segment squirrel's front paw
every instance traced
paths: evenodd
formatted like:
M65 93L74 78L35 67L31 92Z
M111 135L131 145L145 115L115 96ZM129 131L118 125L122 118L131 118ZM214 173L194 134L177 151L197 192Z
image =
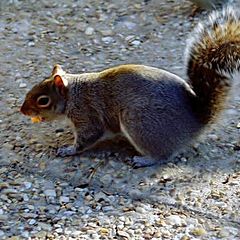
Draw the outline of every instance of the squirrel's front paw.
M63 146L59 148L58 149L56 154L58 154L56 155L62 157L75 155L77 153L76 148L74 145L70 145L68 146Z

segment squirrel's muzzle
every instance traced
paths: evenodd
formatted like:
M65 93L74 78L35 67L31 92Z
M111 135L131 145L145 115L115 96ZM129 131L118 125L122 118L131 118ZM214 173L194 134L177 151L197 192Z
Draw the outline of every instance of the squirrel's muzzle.
M20 112L25 115L31 115L31 111L27 108L25 102L24 102L20 108Z
M26 115L26 113L24 109L24 104L20 107L19 111L23 114Z

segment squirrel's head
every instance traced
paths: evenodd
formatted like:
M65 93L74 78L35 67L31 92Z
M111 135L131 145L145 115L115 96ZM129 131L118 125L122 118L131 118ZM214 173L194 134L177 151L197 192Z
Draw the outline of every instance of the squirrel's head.
M25 115L32 117L32 121L35 117L39 121L50 121L55 119L64 113L66 103L68 94L68 89L67 87L68 83L64 77L65 73L59 65L55 65L52 71L51 76L33 87L27 94L25 98L24 102L21 107L20 111Z

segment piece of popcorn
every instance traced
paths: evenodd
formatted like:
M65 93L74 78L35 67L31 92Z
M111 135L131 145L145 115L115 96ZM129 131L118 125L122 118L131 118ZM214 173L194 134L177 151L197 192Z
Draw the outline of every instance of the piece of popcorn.
M32 123L38 123L42 121L42 118L39 116L35 116L37 117L31 117L31 119Z

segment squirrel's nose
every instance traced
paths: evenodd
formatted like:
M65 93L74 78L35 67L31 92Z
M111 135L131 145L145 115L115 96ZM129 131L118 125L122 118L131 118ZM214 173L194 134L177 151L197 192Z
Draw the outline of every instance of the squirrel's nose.
M24 114L24 111L22 105L19 110L20 112Z

